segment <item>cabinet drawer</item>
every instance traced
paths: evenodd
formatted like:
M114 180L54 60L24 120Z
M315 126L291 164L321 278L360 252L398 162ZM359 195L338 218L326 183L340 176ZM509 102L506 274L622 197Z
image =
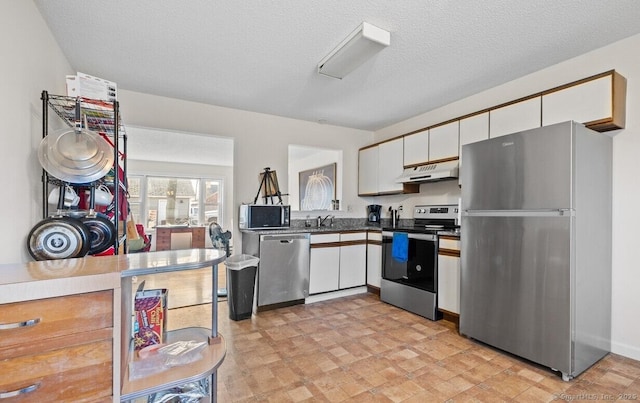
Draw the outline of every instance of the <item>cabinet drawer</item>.
M17 346L23 343L33 353L32 347L39 345L44 346L48 343L39 343L55 338L113 327L113 290L67 296L0 305L0 359L13 355L21 348ZM12 328L15 324L36 319L38 322L30 326Z
M36 384L35 389L30 392L19 395L7 401L16 402L92 402L112 396L112 340L104 340L98 342L90 343L56 350L41 354L19 357L8 360L0 361L0 394L22 389Z
M366 232L357 232L355 233L341 233L340 236L340 240L341 242L348 241L367 240L367 236Z
M339 242L340 240L340 234L336 233L332 233L330 234L311 234L310 239L310 243L313 244L326 243L330 243Z
M454 250L459 251L460 249L460 240L458 239L453 239L439 238L439 248L442 249Z

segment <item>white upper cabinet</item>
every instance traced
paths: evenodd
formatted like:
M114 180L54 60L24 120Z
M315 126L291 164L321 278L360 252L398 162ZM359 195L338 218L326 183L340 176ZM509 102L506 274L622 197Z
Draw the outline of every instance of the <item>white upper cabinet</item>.
M459 149L459 121L456 121L429 129L429 161L433 161L458 157Z
M395 181L402 175L404 168L403 161L404 163L403 153L404 149L403 142L403 138L397 138L397 139L378 144L378 193L400 193L403 189L403 184Z
M460 120L459 137L460 135L460 156L462 145L474 143L478 141L484 140L489 138L489 112L486 112L466 118Z
M489 137L489 112L485 112L480 114L471 116L460 120L459 135L460 140L459 151L459 157L460 155L459 163L461 168L463 163L462 152L462 145L469 144L488 139ZM462 185L461 177L457 182Z
M378 194L378 169L379 151L378 146L374 146L359 151L358 184L358 194L362 195L373 194Z
M572 120L582 123L589 127L596 128L607 128L607 124L611 126L609 129L621 128L625 126L624 105L626 94L626 80L614 71L604 76L543 95L542 100L542 109L543 125L547 125Z
M504 106L490 111L489 120L490 137L492 138L525 130L536 128L541 126L541 96L522 101Z
M406 166L426 163L429 159L429 129L419 132L404 136L404 165Z

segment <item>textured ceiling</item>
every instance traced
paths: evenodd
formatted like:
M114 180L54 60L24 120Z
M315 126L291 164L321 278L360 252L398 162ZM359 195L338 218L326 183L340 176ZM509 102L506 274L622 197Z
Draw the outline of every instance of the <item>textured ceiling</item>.
M294 0L267 1L195 0L34 0L57 41L75 70L116 82L121 89L294 118L368 130L378 129L479 92L640 32L640 2L636 0L549 0L491 0L483 1L403 0L330 0L316 1ZM316 74L316 64L364 20L391 32L391 45L342 80Z

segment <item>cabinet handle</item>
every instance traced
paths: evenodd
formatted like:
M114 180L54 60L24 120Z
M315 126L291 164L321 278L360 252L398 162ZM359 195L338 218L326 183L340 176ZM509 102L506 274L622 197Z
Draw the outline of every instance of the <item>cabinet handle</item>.
M0 399L4 399L13 397L26 394L32 392L33 392L38 389L40 385L39 383L36 383L17 390L5 392L0 392Z
M34 318L36 319L32 319L20 322L10 323L0 323L0 330L4 330L17 328L34 326L40 322L40 318Z

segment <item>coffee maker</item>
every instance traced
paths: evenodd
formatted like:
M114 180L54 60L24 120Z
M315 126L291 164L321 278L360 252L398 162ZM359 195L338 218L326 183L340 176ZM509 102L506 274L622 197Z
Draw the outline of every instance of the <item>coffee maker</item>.
M381 205L374 204L372 205L368 205L367 208L367 212L368 222L371 223L378 223L380 222L381 212Z

